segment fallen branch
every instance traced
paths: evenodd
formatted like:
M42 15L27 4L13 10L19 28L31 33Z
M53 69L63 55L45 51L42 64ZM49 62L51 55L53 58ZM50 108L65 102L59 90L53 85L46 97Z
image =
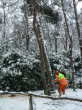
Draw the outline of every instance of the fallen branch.
M44 96L42 95L37 95L33 94L34 97L38 97L51 99L54 100L70 100L82 102L82 100L81 99L71 98L66 97L56 98L52 96L46 96L48 95Z
M82 102L82 100L81 99L71 98L66 97L56 98L52 96L44 95L38 95L31 93L34 97L46 98L54 100L71 100L75 101ZM27 93L21 93L17 92L19 93L15 92L17 93L13 92L4 92L0 93L1 96L7 94L15 94L13 95L18 94L19 94L27 96L29 96L29 94Z

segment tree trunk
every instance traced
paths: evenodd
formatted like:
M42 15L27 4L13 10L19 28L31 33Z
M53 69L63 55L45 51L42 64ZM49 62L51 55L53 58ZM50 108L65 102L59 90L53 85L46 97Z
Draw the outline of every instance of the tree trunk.
M5 17L6 19L5 12L5 8L3 9L4 13L4 39L5 37L5 24L6 26Z
M67 49L67 35L65 31L65 35L64 46L65 52Z
M81 56L81 72L82 70L82 36L81 35L79 23L77 13L76 4L75 0L73 0L74 11L75 13L75 17L77 29L78 36L80 48Z
M70 51L70 59L71 65L72 77L73 90L74 91L75 91L75 87L74 76L75 72L74 71L73 61L72 50L72 36L70 36L69 29L66 16L64 8L64 5L63 0L61 0L62 6L62 8L63 12L66 25L67 33L70 40L70 46L69 44L70 49L69 47Z
M52 81L51 71L48 59L45 47L44 46L43 37L41 36L40 27L40 22L38 23L36 23L36 2L37 1L33 0L34 12L34 20L33 24L36 35L39 45L39 47L41 47L40 55L41 54L44 56L42 57L43 59L44 60L40 59L42 60L40 61L45 61L41 63L45 64L47 73L48 76L50 89L54 89L52 88L54 87ZM39 8L39 4L38 7ZM37 28L36 26L37 24ZM39 11L40 11L41 10L39 10ZM40 18L39 19L40 21ZM41 53L41 52L42 52L43 53Z
M48 58L46 50L44 47L44 45L43 38L42 38L39 25L38 24L38 29L39 37L42 47L43 51L44 59L45 64L48 77L49 82L49 86L50 90L53 90L53 86L54 87L52 82L54 82L52 80L51 69Z
M44 70L44 63L43 52L41 42L39 40L39 36L40 36L38 32L38 30L36 26L36 5L35 0L32 1L34 8L34 16L33 23L34 29L37 39L39 46L40 53L41 65L41 75L42 81L44 92L47 96L48 94L48 93L46 81Z
M48 95L47 87L45 75L44 68L44 57L43 50L44 52L43 48L41 40L40 41L41 37L39 27L39 25L37 25L38 38L37 36L38 40L37 38L38 41L40 53L41 63L41 71L42 75L41 73L43 85L44 86L44 90L45 90L44 93ZM44 84L45 82L45 86ZM45 88L46 88L47 89L45 89Z
M4 13L4 26L3 37L4 41L2 42L4 42L6 38L5 37L6 32L5 29L6 23L5 19L6 21L5 10L5 5L3 9ZM3 52L7 49L5 48L7 47L3 46Z
M53 35L55 42L55 53L57 53L57 38L54 32Z
M57 38L55 37L54 36L55 40L55 51L57 54Z
M26 42L26 50L30 49L29 48L29 44L30 38L28 32L28 20L27 15L28 17L26 8L24 8L24 12L25 20L25 30Z
M69 44L70 56L71 65L72 77L72 81L73 87L73 91L75 91L75 87L74 76L75 72L74 74L74 68L73 61L72 48L73 40L72 39L72 35L70 38L70 46Z

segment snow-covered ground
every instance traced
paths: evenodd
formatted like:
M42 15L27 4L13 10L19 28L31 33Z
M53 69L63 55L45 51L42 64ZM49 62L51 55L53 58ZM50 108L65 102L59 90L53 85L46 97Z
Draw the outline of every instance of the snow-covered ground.
M70 100L65 100L61 99L59 100L55 100L44 98L37 97L33 97L33 107L34 109L32 110L79 110L77 109L82 110L82 102ZM9 94L7 97L3 97L6 95L3 96L2 94L2 98L0 95L0 110L29 110L29 97L27 96L22 95L18 95L14 97L10 97ZM63 97L74 98L82 100L82 89L76 89L76 92L75 92L71 89L66 89L66 94L61 96ZM43 94L43 91L33 91L34 94L41 95ZM56 89L56 93L51 96L53 97L58 97L58 92ZM1 91L0 91L1 94L3 92Z

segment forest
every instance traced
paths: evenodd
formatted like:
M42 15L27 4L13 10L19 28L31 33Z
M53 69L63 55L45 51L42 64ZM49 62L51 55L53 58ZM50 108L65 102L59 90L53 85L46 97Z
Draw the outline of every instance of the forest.
M55 77L55 71L58 70L63 74L64 74L66 78L68 83L67 88L73 88L73 92L77 88L82 88L82 1L80 0L0 0L0 90L17 91L39 90L43 89L45 94L48 94L48 88L50 91L54 89L54 84L53 84Z

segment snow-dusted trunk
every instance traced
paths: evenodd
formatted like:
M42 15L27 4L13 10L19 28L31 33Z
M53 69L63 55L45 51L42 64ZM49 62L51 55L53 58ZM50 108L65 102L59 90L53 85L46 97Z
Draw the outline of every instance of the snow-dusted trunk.
M75 92L75 87L74 76L75 72L74 74L74 68L73 61L72 48L73 44L72 35L70 38L70 43L69 47L70 51L70 57L71 65L72 77L73 89Z
M65 35L64 46L65 52L67 49L67 35L65 31Z
M57 38L54 32L53 35L55 42L55 53L57 53Z
M25 30L26 42L26 50L30 49L29 48L29 42L30 40L28 32L28 20L27 15L28 17L26 7L24 10L25 23Z
M3 21L4 25L3 35L3 39L5 40L6 30L5 32L6 20L5 22L6 18L5 11L5 6L3 6L4 18L4 23ZM6 47L4 45L3 48L3 52L4 52ZM3 42L4 42L5 41L3 41Z
M57 54L57 39L58 38L54 37L55 41L55 51Z
M6 23L5 18L6 20L5 12L5 8L3 8L4 14L4 30L3 35L4 33L4 39L5 37L5 27Z
M39 25L38 24L36 29L38 29L36 30L38 32L38 36L37 36L38 44L39 44L39 50L40 50L40 58L41 58L41 72L42 74L41 74L41 77L42 77L42 82L43 82L44 89L45 91L44 92L45 94L48 94L48 91L47 91L47 84L46 84L45 72L44 72L44 55L43 55L43 52L44 50L43 49L41 38L42 36L40 35L40 29L39 29ZM44 83L45 83L45 86L44 86ZM46 88L46 90L45 89ZM44 81L45 81L45 82Z
M36 2L37 1L33 0L34 12L34 20L33 24L36 35L38 41L40 52L40 53L42 56L41 57L42 59L41 60L42 62L40 63L44 63L41 65L42 67L45 63L47 74L48 76L50 89L52 90L54 86L53 86L51 72L51 68L49 64L49 60L48 59L46 50L44 46L44 40L41 34L40 29L40 23L36 23ZM39 6L38 7L39 9ZM40 18L39 19L40 21ZM36 26L37 26L37 27L36 28Z
M48 77L49 82L50 90L53 90L53 84L52 81L53 83L51 73L51 69L48 58L46 49L44 45L44 40L42 36L41 35L40 29L40 25L38 25L38 29L39 37L39 41L41 42L43 53L44 58L44 62L45 64Z
M73 59L72 50L72 44L73 40L72 42L72 37L69 32L69 26L68 28L67 18L65 12L64 8L65 10L63 0L61 0L62 6L62 8L64 16L66 27L67 33L70 40L69 51L70 49L70 59L71 65L72 77L73 90L74 91L75 91L75 87L74 76L75 72L74 71Z
M82 69L82 36L81 37L80 26L79 26L78 15L77 15L76 3L75 0L73 0L74 12L75 12L75 20L76 20L77 32L78 33L79 45L80 45L80 52L81 52L81 69ZM81 71L82 71L82 70Z
M41 65L41 75L42 81L44 92L47 96L48 94L47 87L45 75L44 68L44 63L43 52L41 42L39 41L39 37L38 28L36 26L36 5L35 0L32 0L33 5L34 9L34 16L33 23L34 29L36 36L39 46L40 53Z

